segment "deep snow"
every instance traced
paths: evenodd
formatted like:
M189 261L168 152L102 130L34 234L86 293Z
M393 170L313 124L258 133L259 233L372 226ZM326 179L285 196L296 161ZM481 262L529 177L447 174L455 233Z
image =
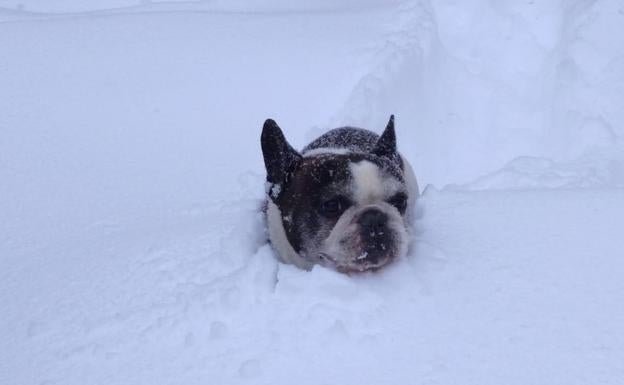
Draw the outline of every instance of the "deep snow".
M151 1L122 0L78 1L0 0L0 339L0 384L225 384L242 383L291 384L421 383L426 384L621 384L624 377L624 237L624 150L624 5L617 1L488 2L428 1ZM308 273L276 262L266 241L260 207L265 182L258 137L263 119L274 117L298 149L328 128L345 123L382 131L390 113L396 113L399 148L411 161L425 191L419 203L418 232L409 256L379 273L347 277L319 267Z

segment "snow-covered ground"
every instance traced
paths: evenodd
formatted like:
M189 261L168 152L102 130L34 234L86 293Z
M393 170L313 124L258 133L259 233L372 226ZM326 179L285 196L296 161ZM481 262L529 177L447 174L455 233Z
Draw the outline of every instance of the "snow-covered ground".
M624 4L619 1L506 1L396 0L284 1L0 0L0 359L0 383L5 384L517 384L621 384L624 380L624 108ZM258 142L264 118L274 117L298 147L333 125L350 124L381 130L390 113L396 113L400 149L411 161L425 191L419 202L418 232L409 256L378 273L347 277L319 267L308 273L276 262L266 241L261 212L264 171Z

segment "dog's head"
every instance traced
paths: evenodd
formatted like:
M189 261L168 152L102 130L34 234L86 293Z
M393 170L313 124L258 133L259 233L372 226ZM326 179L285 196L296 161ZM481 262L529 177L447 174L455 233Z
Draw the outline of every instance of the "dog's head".
M397 152L393 118L392 117L381 137L362 129L346 128L334 130L313 142L322 142L315 148L308 148L301 154L292 148L275 122L271 119L265 122L261 138L262 149L267 173L268 223L271 240L281 259L306 268L319 264L344 272L356 272L377 269L406 253L408 238L408 211L414 197L406 177L404 161ZM322 146L323 142L332 143L331 147Z

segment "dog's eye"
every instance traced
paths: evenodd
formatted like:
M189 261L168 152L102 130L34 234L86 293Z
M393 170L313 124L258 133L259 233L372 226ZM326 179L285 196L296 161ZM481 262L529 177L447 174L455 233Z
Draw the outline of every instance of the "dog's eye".
M397 208L398 211L402 214L404 213L407 207L407 196L403 193L398 193L392 197L388 200L388 203Z
M320 210L323 215L330 217L335 217L340 215L348 208L349 204L348 200L346 198L338 196L326 201L321 204Z

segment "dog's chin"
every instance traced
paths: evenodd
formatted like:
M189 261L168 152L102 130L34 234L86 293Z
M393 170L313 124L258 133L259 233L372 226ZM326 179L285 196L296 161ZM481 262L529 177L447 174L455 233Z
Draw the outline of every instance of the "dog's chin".
M323 253L319 257L319 264L326 267L331 268L339 272L347 274L352 274L377 271L394 261L395 257L391 255L387 255L379 258L375 262L365 259L366 255L364 251L363 253L355 257L342 258Z

